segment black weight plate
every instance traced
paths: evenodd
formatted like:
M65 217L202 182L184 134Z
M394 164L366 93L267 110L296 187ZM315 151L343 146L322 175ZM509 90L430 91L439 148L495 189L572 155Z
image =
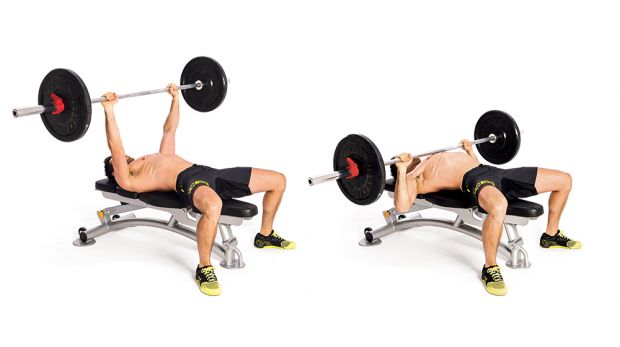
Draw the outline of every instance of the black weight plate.
M228 81L225 73L221 65L211 58L200 56L189 61L183 69L180 82L181 85L197 83L195 81L202 81L203 87L199 90L194 88L182 90L183 96L188 105L198 112L208 112L217 108L224 101L227 91L227 85Z
M379 151L373 142L365 136L356 134L351 134L342 139L337 145L334 153L333 166L335 171L339 171L347 168L346 157L353 159L357 163L359 170L359 176L350 179L342 178L337 181L339 187L343 194L352 202L359 205L368 205L378 200L382 194L384 189L386 175L384 162Z
M74 141L81 138L88 130L91 120L91 101L89 93L82 79L73 71L66 69L54 69L47 74L41 83L39 90L38 99L39 105L48 106L52 105L51 94L53 93L62 98L65 107L62 113L55 115L48 113L42 113L41 116L43 122L49 133L59 140L66 142Z
M516 156L519 150L521 140L519 128L515 120L511 116L504 112L496 110L492 110L487 112L481 116L476 124L473 138L478 139L488 137L491 133L499 137L495 143L488 142L477 144L477 148L482 157L491 163L496 164L503 164L508 162Z

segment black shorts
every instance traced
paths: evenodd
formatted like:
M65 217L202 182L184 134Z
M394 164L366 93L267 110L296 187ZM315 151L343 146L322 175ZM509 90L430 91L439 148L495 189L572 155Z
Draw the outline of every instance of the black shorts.
M525 167L510 169L502 169L492 166L482 164L477 167L469 171L463 176L462 187L463 192L467 193L478 206L478 194L482 188L488 185L494 186L503 193L507 200L512 200L537 195L538 193L535 187L535 183L537 175L537 167Z
M196 208L193 203L193 194L199 186L207 186L213 189L218 195L223 200L244 197L252 194L249 185L252 169L249 167L239 167L224 169L216 169L206 166L194 164L194 165L183 171L177 176L176 185L176 191L185 207L192 206L196 211Z

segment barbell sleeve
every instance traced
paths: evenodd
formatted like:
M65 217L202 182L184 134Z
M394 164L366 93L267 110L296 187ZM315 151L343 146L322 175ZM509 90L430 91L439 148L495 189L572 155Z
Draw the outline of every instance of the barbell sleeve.
M52 112L56 110L56 106L48 106L38 105L29 107L13 109L12 113L15 118L20 117L31 115L40 114L48 112ZM158 89L136 92L125 94L118 95L118 99L130 98L140 96L167 92L169 88L158 88ZM204 86L203 82L197 80L196 83L178 86L178 90L180 91L193 88L200 89ZM98 103L106 101L105 97L99 97L90 100L91 104Z
M350 175L349 170L343 170L338 172L331 172L333 173L308 178L308 182L310 186L318 184L336 180L344 178ZM443 148L416 155L413 157L423 157L431 155L438 153L452 150L461 148L463 147L462 143L457 145ZM490 134L488 137L482 138L471 142L472 145L488 142L494 143L501 135ZM400 159L396 158L384 162L384 166L388 166L400 162Z
M50 106L46 107L41 105L37 105L37 106L13 109L12 113L15 118L31 115L44 113L47 112L52 112L56 110L56 106Z
M336 180L342 178L344 178L350 175L350 174L349 170L343 170L339 172L335 172L328 174L324 175L315 177L310 177L308 178L308 182L310 186L317 184L323 183Z

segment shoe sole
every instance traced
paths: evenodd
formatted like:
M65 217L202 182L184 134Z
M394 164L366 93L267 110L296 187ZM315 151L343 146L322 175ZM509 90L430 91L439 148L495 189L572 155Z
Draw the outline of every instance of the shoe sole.
M488 287L487 286L483 279L481 279L481 281L486 291L490 294L496 296L505 296L507 293L507 289L504 289L502 293L500 290L496 290Z
M217 289L213 290L209 289L203 290L203 289L198 280L195 280L198 286L200 291L204 294L210 296L217 296L221 295L221 289Z
M254 245L255 247L260 249L267 248L279 249L286 250L291 250L296 248L296 245L295 245L291 247L282 247L270 245L271 246L261 246L261 247Z
M581 245L577 247L571 247L556 245L552 246L550 246L544 247L546 246L541 246L541 248L549 249L553 248L554 249L563 249L574 250L581 249Z

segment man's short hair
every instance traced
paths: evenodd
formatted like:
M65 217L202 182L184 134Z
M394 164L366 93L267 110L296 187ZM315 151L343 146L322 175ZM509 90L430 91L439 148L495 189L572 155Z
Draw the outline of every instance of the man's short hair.
M116 181L113 175L113 173L112 156L109 156L104 159L104 166L105 174L108 179L112 184L116 184Z

